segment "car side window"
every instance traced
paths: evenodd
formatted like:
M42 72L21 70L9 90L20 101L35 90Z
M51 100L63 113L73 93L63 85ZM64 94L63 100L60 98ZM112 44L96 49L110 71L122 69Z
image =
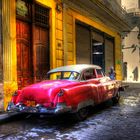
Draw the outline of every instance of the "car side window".
M95 70L93 69L88 69L83 72L81 80L88 80L96 78Z
M98 78L103 77L104 77L104 75L102 71L102 69L96 69L97 75Z

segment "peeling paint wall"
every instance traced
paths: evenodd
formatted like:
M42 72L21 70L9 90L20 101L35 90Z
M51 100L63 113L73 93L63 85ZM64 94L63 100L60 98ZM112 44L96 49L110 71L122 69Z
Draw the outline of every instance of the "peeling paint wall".
M123 49L123 62L127 62L127 78L124 80L131 81L140 81L140 52L139 48L132 48L128 49ZM125 36L124 45L123 43L124 47L125 48L130 47L135 44L135 45L140 46L138 43L137 34L138 36L138 29L139 28L135 27L132 32L130 32L127 36L126 38Z

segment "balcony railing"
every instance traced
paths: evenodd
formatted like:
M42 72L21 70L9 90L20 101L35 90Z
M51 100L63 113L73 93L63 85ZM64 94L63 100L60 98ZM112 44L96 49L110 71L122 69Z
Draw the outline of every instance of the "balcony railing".
M138 8L131 8L126 10L128 14L132 16L136 16L140 17L140 9Z

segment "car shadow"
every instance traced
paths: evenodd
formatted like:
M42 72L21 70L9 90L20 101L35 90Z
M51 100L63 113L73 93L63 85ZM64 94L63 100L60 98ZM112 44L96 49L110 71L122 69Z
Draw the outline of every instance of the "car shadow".
M28 114L22 113L21 114L17 114L10 117L1 122L0 123L1 124L20 121L27 123L34 124L39 124L39 126L47 126L45 125L53 126L57 126L61 125L61 127L64 126L62 127L68 126L66 127L71 127L73 125L77 124L78 122L74 117L74 115L70 114L64 114L52 116L51 115L47 116L49 115L32 114ZM113 100L108 100L110 101L107 101L101 104L97 105L94 107L90 107L89 110L89 114L87 118L87 119L93 116L97 116L95 115L102 113L106 110L110 108L114 105L112 101ZM118 104L117 104L115 105L120 105Z

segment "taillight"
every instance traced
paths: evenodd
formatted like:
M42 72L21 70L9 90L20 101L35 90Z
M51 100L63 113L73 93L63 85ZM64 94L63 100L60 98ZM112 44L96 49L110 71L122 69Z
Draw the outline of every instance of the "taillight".
M15 91L12 96L17 96L18 95L17 91Z
M59 103L62 102L60 103L65 102L65 98L64 93L65 91L62 89L60 89L59 93L57 95L58 97L57 102Z
M60 89L59 94L58 92L58 97L60 97L64 95L64 90Z

